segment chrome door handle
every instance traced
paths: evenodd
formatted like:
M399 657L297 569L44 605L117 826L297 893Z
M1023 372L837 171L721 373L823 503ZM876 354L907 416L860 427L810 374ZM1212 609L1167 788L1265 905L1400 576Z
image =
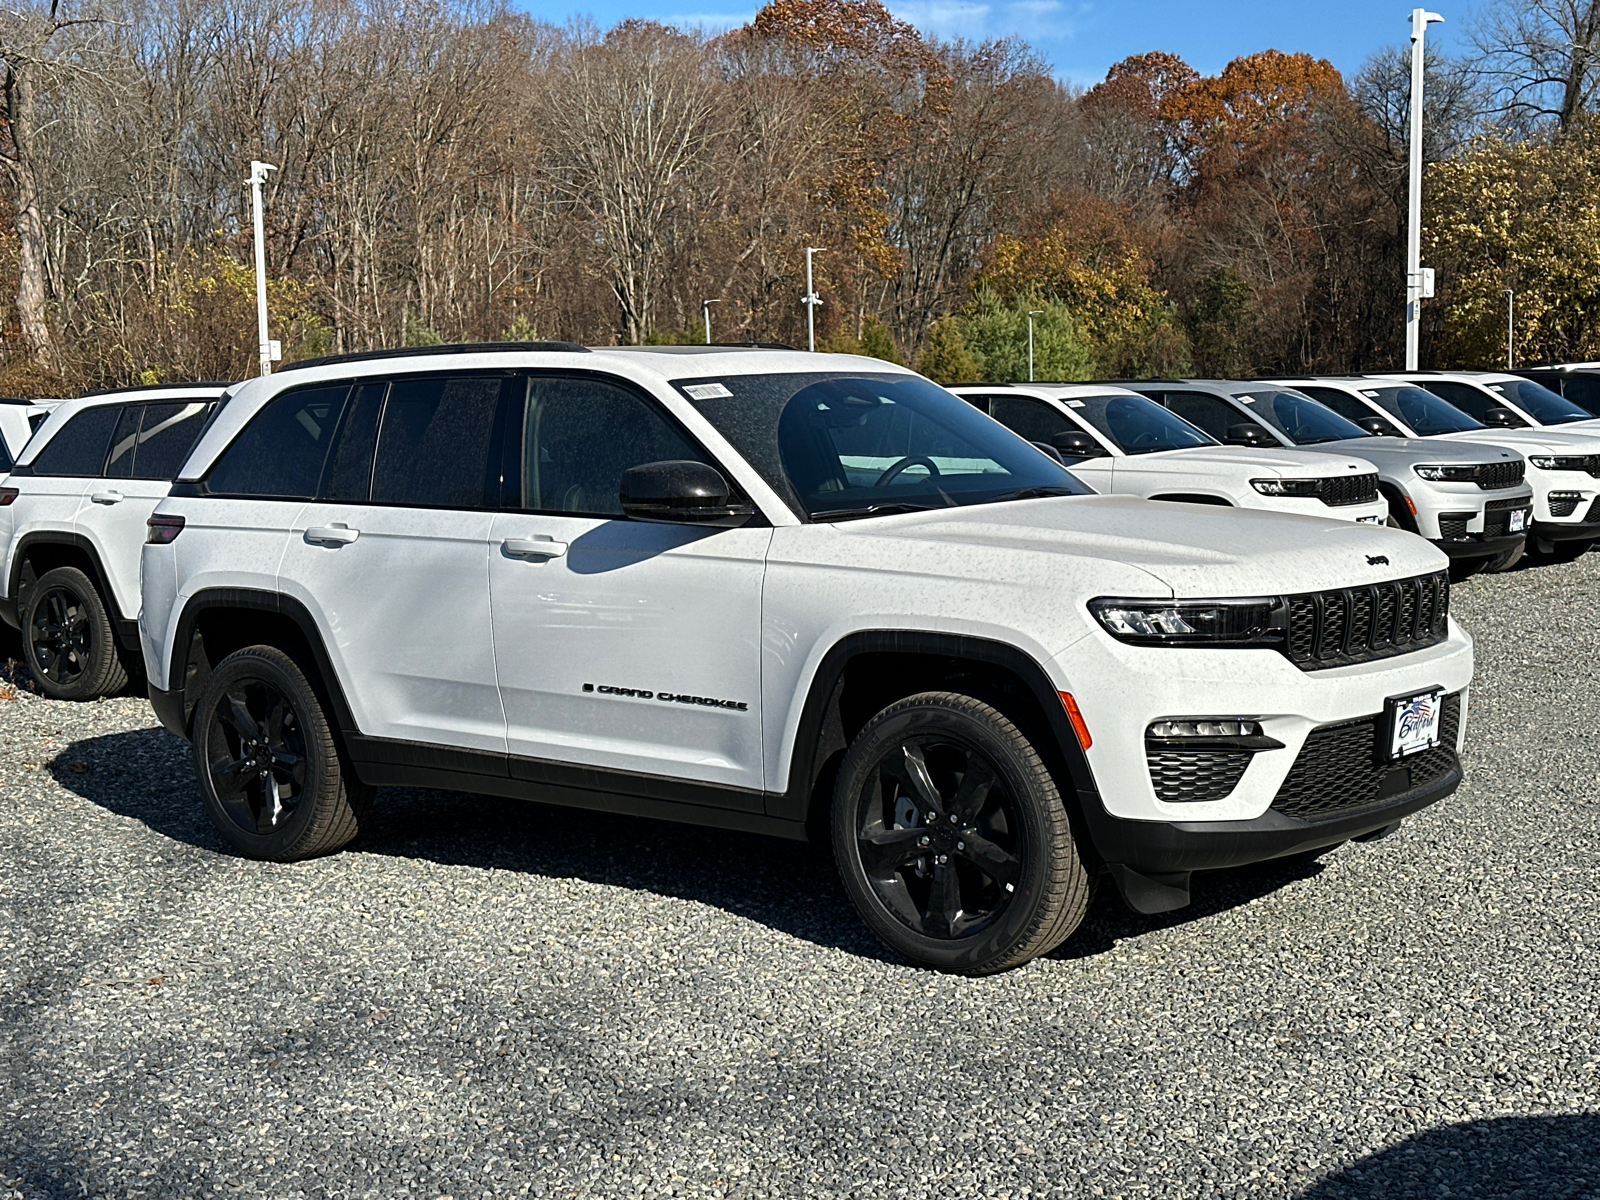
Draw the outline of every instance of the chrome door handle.
M564 556L568 548L568 543L557 541L547 536L537 535L529 538L507 538L501 543L504 550L509 556L554 558Z
M119 491L110 490L92 493L91 502L110 505L121 501L125 498Z
M326 527L311 527L306 530L304 536L309 543L348 544L355 542L360 535L360 531L343 525L334 525Z

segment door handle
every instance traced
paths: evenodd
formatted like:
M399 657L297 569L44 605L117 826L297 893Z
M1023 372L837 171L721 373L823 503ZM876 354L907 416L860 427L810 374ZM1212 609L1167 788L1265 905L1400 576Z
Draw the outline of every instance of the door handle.
M311 527L306 530L304 536L308 542L334 544L349 544L355 542L360 535L360 531L343 525L334 525L326 527Z
M125 498L121 492L113 490L96 492L91 495L91 502L110 505L119 502Z
M526 538L506 538L501 545L508 555L516 557L531 557L554 558L564 556L568 548L568 544L543 535L537 535Z

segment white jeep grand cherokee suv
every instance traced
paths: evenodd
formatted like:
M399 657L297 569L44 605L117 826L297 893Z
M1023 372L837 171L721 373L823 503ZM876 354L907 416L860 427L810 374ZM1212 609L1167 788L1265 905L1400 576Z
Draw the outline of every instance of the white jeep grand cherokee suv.
M121 690L142 669L136 623L140 601L139 566L146 521L187 457L225 385L147 387L94 394L58 404L30 438L0 493L0 618L21 630L24 662L44 694L57 699L89 699Z
M154 707L166 727L191 741L202 802L225 837L244 854L283 861L336 850L356 835L375 785L437 786L802 838L827 829L844 884L871 929L912 962L975 974L1018 964L1062 942L1083 918L1093 874L1107 873L1136 910L1158 913L1188 902L1190 872L1302 852L1381 832L1457 787L1473 644L1449 617L1445 556L1411 534L1353 523L1094 495L1042 452L923 377L870 358L687 346L594 349L558 343L410 351L304 363L243 385L214 420L148 525L140 625Z
M1354 456L1228 446L1137 391L1100 384L966 385L950 389L1029 441L1053 447L1078 477L1100 493L1135 495L1153 499L1258 508L1377 524L1387 521L1387 504L1380 494L1378 473L1370 463Z

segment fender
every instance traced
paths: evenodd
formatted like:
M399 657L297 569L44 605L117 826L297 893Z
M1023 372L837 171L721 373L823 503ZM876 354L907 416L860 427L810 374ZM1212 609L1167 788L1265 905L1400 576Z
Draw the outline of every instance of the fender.
M3 607L8 618L14 606L19 628L22 608L21 584L27 553L34 545L63 546L81 550L90 561L89 575L106 607L119 643L123 649L138 652L140 648L137 618L124 618L110 586L98 550L93 541L85 535L70 531L40 530L23 535L19 541L12 557L6 595L12 603Z
M931 655L983 663L1010 671L1029 689L1048 722L1054 745L1040 749L1055 750L1067 771L1081 809L1097 812L1103 811L1094 778L1052 681L1041 665L1028 654L1006 643L956 634L884 630L857 632L844 637L825 654L811 681L799 718L786 791L769 795L768 815L794 821L807 821L821 763L844 742L837 715L837 703L847 665L862 654L891 652Z
M237 588L215 588L197 592L186 601L175 630L168 679L171 689L159 702L151 696L165 727L187 739L194 706L209 677L209 666L192 661L197 626L202 613L216 609L238 609L282 615L292 621L307 643L318 678L312 681L345 738L360 735L314 619L300 601L272 591Z

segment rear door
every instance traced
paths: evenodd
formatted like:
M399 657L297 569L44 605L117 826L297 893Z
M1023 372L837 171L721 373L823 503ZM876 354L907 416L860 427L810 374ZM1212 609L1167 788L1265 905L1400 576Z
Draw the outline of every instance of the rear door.
M522 382L503 373L443 373L364 381L354 386L343 414L319 495L295 518L280 569L280 588L306 605L320 627L360 731L370 737L436 744L504 755L505 725L495 673L487 565L490 526L500 498L498 423L503 392Z
M623 470L649 462L688 459L716 464L653 398L620 382L578 375L532 377L515 433L520 487L493 525L489 562L496 662L506 713L512 777L556 779L543 770L548 761L721 785L724 790L700 789L689 801L761 812L760 625L762 584L770 527L715 528L625 520L617 490Z
M28 474L12 480L21 493L13 506L13 535L8 552L8 587L15 573L15 552L21 541L33 534L76 532L76 519L85 494L103 472L113 430L121 417L123 405L105 404L85 408L69 419L34 457Z

